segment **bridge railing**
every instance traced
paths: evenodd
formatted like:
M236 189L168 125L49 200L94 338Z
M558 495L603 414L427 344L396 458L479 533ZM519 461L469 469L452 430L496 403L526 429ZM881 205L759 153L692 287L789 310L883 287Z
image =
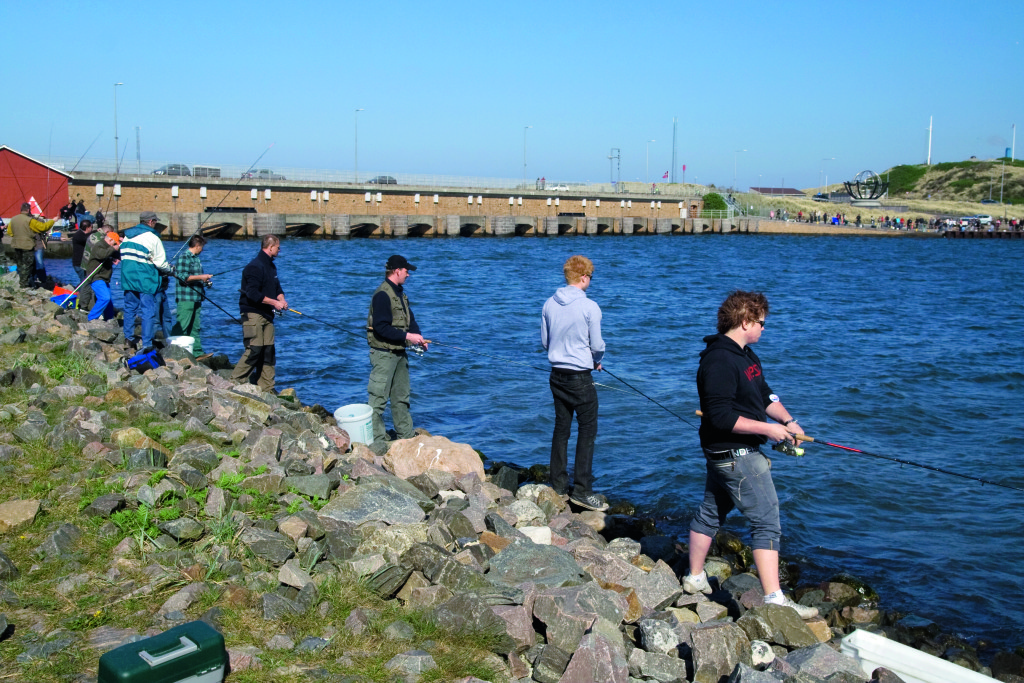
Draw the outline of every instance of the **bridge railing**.
M641 183L594 183L535 178L511 178L403 173L386 170L359 171L358 178L354 171L346 170L284 167L262 162L254 169L247 166L211 163L208 159L164 161L142 160L123 160L118 168L113 158L82 158L54 156L36 158L41 162L66 173L117 173L118 177L127 179L153 175L154 171L170 163L187 165L193 172L197 166L203 169L207 178L215 170L221 179L238 179L249 170L269 169L275 177L246 179L242 186L251 183L256 186L268 179L277 182L301 182L329 184L379 185L383 188L389 187L388 180L393 179L397 185L448 188L544 192L554 197L563 193L638 194L651 195L652 199L684 198L704 195L705 187L689 184L659 184L653 193L648 185Z

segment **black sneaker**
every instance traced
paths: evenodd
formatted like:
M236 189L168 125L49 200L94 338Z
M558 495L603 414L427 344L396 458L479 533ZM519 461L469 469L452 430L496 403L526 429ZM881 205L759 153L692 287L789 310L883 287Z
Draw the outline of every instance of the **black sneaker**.
M587 495L581 495L573 494L569 497L569 501L577 506L596 511L604 511L610 506L602 495L592 493Z

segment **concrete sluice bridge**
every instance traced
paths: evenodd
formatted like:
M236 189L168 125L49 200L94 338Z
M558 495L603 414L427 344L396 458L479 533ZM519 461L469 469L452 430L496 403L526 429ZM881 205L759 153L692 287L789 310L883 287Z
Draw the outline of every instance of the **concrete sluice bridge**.
M759 219L737 218L728 219L558 216L539 217L525 216L351 214L298 214L213 212L207 213L159 212L158 229L164 239L181 240L199 232L209 239L258 239L268 234L284 237L306 237L330 239L426 237L492 237L590 235L709 234L754 233L759 231ZM126 228L137 224L139 212L120 212L110 214L108 221L112 226Z

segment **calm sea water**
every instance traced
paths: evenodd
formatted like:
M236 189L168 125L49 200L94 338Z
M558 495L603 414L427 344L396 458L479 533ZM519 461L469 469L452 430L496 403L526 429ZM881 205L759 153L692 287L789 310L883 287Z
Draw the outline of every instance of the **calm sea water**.
M690 516L703 491L704 471L692 414L698 403L694 379L702 337L714 331L716 309L730 289L761 289L773 307L757 350L772 386L809 434L852 447L1024 487L1024 419L1024 298L1020 294L1024 242L858 237L822 237L756 235L315 241L286 240L277 263L290 306L342 329L288 313L277 325L278 386L296 386L302 401L329 407L365 402L369 363L363 332L370 294L380 281L387 256L398 251L419 267L406 286L425 336L457 347L437 345L411 365L415 424L479 449L494 460L547 464L553 415L545 371L547 363L538 339L543 301L562 283L561 264L571 254L584 253L597 267L589 295L603 307L608 369L688 420L684 422L649 401L610 387L625 388L609 376L599 374L601 409L595 463L598 491L633 502L666 532L684 537ZM810 579L848 570L877 588L886 607L915 612L966 636L987 635L1006 645L1024 643L1024 536L1020 514L1024 494L811 444L801 460L774 453L774 476L782 505L783 555L798 559ZM204 347L237 358L241 350L240 330L209 305L204 310ZM212 242L202 256L208 272L242 266L257 252L256 242ZM212 299L235 314L240 270L216 278ZM746 524L737 516L731 526L745 538ZM69 271L67 263L53 263L51 271ZM172 255L182 244L168 243Z

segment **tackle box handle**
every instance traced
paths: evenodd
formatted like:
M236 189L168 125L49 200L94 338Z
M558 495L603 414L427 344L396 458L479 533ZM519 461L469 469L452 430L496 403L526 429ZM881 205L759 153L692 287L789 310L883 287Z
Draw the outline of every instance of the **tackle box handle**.
M139 651L139 656L152 668L195 652L199 650L198 645L190 639L181 635L179 646L165 653L155 656L145 650Z

